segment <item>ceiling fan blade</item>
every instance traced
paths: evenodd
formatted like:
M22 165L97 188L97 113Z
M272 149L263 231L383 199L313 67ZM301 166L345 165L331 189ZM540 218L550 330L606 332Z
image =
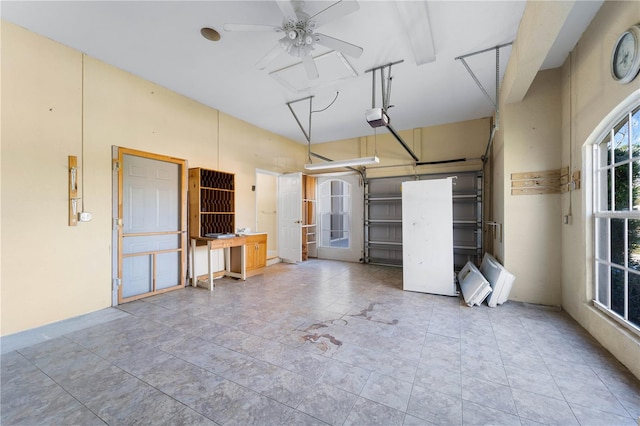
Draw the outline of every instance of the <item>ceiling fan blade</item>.
M363 52L363 49L360 47L344 41L325 35L326 34L314 33L315 41L320 44L329 48L340 52L354 58L359 58Z
M360 8L356 0L340 0L309 18L311 20L316 22L316 28L321 26L329 22L351 13L356 11Z
M224 30L232 32L234 31L257 32L280 32L283 30L279 27L271 25L253 24L245 24L225 23L223 26Z
M280 47L278 42L268 53L255 64L256 68L262 70L278 56L285 51Z
M302 57L304 67L305 67L306 72L309 79L316 79L320 76L319 75L315 62L312 56L311 55L307 55Z
M276 2L282 13L287 20L293 20L294 22L298 20L298 18L293 6L290 0L276 0Z

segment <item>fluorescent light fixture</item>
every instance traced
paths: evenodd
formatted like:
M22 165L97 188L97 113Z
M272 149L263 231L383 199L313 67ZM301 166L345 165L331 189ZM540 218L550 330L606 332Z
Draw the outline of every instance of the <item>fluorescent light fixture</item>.
M376 155L372 157L367 157L350 159L344 160L332 161L321 163L315 163L305 164L304 167L307 170L320 170L336 168L341 167L346 167L361 166L375 164L379 164L379 159Z

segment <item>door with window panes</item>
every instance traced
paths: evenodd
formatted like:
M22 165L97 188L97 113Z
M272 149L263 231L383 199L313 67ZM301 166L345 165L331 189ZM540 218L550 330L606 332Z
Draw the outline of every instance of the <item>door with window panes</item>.
M363 186L359 175L351 174L336 176L318 176L317 183L318 228L319 235L318 242L318 258L359 262L363 257Z

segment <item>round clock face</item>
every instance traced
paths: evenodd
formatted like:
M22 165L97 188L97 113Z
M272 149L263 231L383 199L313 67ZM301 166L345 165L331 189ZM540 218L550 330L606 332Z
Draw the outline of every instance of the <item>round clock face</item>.
M611 72L614 79L622 83L628 83L636 77L640 68L640 27L634 26L623 33L618 39L612 52L611 65Z

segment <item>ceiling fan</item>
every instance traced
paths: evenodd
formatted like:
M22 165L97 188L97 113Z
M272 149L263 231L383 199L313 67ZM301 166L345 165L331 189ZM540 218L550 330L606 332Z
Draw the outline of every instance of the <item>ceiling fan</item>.
M359 4L355 1L340 0L311 16L304 11L304 2L295 0L277 0L276 2L284 17L281 26L257 24L241 24L227 23L223 25L224 31L282 32L284 36L265 56L256 63L257 69L263 69L284 51L295 57L301 58L308 77L314 79L320 77L312 54L315 45L319 44L355 58L359 58L363 51L361 47L327 35L315 32L315 29L335 19L342 17L359 9Z

